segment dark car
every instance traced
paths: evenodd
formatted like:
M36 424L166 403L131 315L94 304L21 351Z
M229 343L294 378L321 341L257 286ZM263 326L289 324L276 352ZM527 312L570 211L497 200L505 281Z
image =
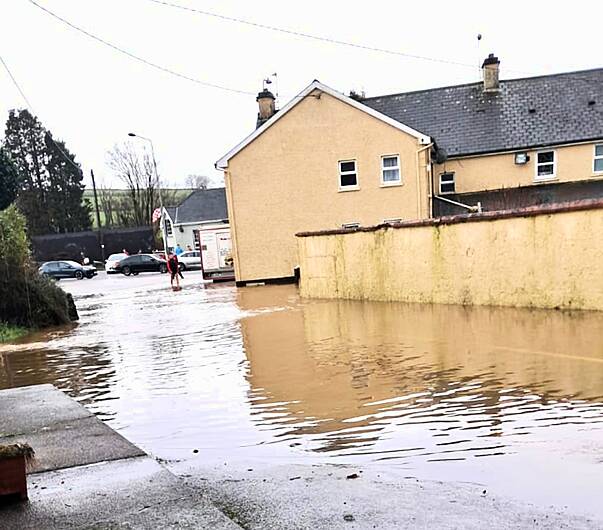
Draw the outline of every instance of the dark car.
M56 279L75 278L79 280L83 279L85 277L90 279L98 273L95 268L91 266L83 266L74 261L50 261L42 264L38 270L40 274Z
M138 254L136 255L129 256L119 261L115 266L114 270L128 276L132 274L136 275L142 272L159 272L163 273L167 272L167 262L149 254Z

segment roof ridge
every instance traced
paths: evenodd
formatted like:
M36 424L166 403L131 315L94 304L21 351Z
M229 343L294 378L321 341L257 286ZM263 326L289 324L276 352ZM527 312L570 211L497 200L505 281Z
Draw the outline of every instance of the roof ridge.
M437 87L385 94L375 96L367 97L361 100L361 103L372 100L383 98L430 92L455 88L460 88L474 86L481 86L482 82L478 81L476 82L466 83L454 85L449 85ZM546 74L534 76L506 79L500 81L501 84L513 83L513 82L566 76L603 71L603 67L588 69L557 73L553 74Z

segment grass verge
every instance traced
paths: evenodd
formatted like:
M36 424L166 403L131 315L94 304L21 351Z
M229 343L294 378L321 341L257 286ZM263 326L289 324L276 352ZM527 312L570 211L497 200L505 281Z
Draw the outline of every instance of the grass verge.
M26 328L15 326L0 322L0 343L13 341L25 335L28 331Z

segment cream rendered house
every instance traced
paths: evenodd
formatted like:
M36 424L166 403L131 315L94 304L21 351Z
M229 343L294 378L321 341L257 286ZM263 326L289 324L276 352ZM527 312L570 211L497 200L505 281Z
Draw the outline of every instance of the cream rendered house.
M603 196L603 69L499 82L499 60L491 55L483 62L484 82L372 98L352 99L315 80L277 113L274 108L274 96L265 90L259 94L258 128L217 162L216 167L224 171L237 283L293 281L298 260L295 236L298 232L360 227L469 211L500 209L539 203Z

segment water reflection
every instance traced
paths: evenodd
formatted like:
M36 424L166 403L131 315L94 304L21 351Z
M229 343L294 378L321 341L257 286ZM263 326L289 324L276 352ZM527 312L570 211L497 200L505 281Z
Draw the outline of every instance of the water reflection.
M92 404L108 393L115 373L111 358L106 347L100 345L81 348L67 352L61 350L30 347L17 348L10 353L5 349L0 352L0 388L6 388L48 383L53 384L84 404Z
M259 429L277 431L280 440L290 442L302 436L307 449L337 456L368 456L373 459L389 459L437 461L501 455L515 452L517 437L535 435L554 426L594 427L603 422L603 332L600 314L521 310L506 308L477 308L340 301L310 301L285 312L259 314L241 321L243 341L249 362L250 401ZM257 309L270 304L266 291L244 290L237 295L240 307ZM286 304L290 291L273 287L272 294Z

